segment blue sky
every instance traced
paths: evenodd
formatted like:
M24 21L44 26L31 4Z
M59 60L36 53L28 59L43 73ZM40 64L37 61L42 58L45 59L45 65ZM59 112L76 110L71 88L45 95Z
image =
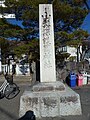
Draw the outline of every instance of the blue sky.
M9 22L15 25L18 25L22 27L23 29L22 21L17 20L19 21L16 20L16 19L8 19Z
M81 27L83 29L89 32L87 33L90 33L90 12L86 17ZM90 8L90 0L88 0L88 4Z
M87 33L90 33L90 12L86 17L81 27L83 29L89 32Z

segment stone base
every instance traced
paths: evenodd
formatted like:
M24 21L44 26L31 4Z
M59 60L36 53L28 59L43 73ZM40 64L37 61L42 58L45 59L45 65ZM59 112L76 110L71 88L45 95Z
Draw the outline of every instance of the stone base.
M62 83L58 81L57 82L49 83L40 83L32 87L32 90L29 91L25 91L21 97L20 102L20 110L19 115L20 117L24 115L26 112L26 111L30 110L34 111L35 116L39 118L44 117L57 117L71 115L81 115L82 113L81 109L80 98L78 94L76 93L71 89L67 86L66 86Z

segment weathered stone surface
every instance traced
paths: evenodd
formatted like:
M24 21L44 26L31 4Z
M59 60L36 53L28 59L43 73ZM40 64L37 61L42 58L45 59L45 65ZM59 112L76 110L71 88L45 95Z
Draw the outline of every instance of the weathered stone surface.
M34 88L32 89L35 93L36 90L36 92L43 91L41 92L48 91L61 91L65 90L65 85L62 83L58 81L54 82L49 83L51 82L47 83L40 83L32 87Z
M56 74L55 59L55 54L54 41L54 37L53 22L53 13L52 4L40 4L39 7L39 23L40 39L40 81L43 82L52 82L56 81Z
M39 112L40 108L39 103L40 102L38 97L33 96L33 98L31 95L31 97L27 95L28 96L25 95L21 97L20 102L21 107L20 108L20 116L23 116L26 112L26 111L30 110L34 111L37 116L40 116L40 110Z
M45 116L51 117L52 116L53 117L58 116L59 112L58 114L58 99L54 97L50 97L49 96L41 98L41 109L42 107L41 113L41 117L47 117Z
M64 116L69 115L76 115L74 114L79 115L81 114L81 111L80 107L81 109L80 101L78 100L80 100L78 95L74 96L62 97L60 99L60 114Z
M58 116L59 118L62 114L62 116L71 115L80 115L81 113L81 107L79 95L77 94L62 83L58 81L56 81L56 76L55 63L55 59L54 42L53 17L52 8L52 4L42 4L41 6L40 4L39 10L40 16L39 14L40 36L40 73L41 83L40 83L37 85L33 86L32 90L28 91L25 91L21 98L20 103L20 114L19 112L20 117L24 115L26 112L26 111L30 110L34 111L34 113L37 118L46 117L54 117Z
M80 99L79 95L73 91L67 86L65 87L67 88L61 91L55 90L57 89L51 90L45 91L47 90L41 91L32 91L34 90L29 91L25 91L20 100L20 117L24 115L26 111L30 110L34 111L34 113L38 118L43 117L54 117L58 116L58 117L62 116L73 115L78 115L82 114L81 108ZM55 89L55 86L54 87Z

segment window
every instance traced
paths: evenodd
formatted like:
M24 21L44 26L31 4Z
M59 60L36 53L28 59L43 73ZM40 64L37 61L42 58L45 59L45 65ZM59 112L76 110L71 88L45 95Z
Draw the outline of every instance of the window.
M62 52L67 52L67 46L64 46Z

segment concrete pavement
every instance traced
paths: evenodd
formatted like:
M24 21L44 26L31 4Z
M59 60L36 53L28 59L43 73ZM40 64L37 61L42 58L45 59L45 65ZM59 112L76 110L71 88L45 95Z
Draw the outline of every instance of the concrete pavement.
M15 82L19 85L20 88L20 92L19 95L14 98L15 99L7 100L6 98L0 99L0 120L18 120L19 116L19 109L20 101L20 97L24 91L26 89L30 89L30 84L27 80L27 82L20 81L19 84L18 83L16 80ZM78 93L80 95L82 108L82 115L78 116L62 116L58 118L57 117L55 118L42 118L39 120L48 120L46 119L51 120L90 120L90 85L84 85L86 86L71 88ZM40 119L35 119L38 120Z
M26 82L30 82L31 81L31 77L29 76L23 76L25 75L21 76L15 76L14 74L13 79L13 81L16 82L22 82L20 83L24 82L22 83ZM0 82L3 82L5 79L6 78L2 75L0 75Z
M20 87L20 93L14 98L9 100L5 98L1 99L0 100L0 120L18 120L19 116L19 108L20 98L23 93L25 89L29 89L28 85L29 87L29 83L25 84L20 83L22 84L20 84L19 82L18 86Z

